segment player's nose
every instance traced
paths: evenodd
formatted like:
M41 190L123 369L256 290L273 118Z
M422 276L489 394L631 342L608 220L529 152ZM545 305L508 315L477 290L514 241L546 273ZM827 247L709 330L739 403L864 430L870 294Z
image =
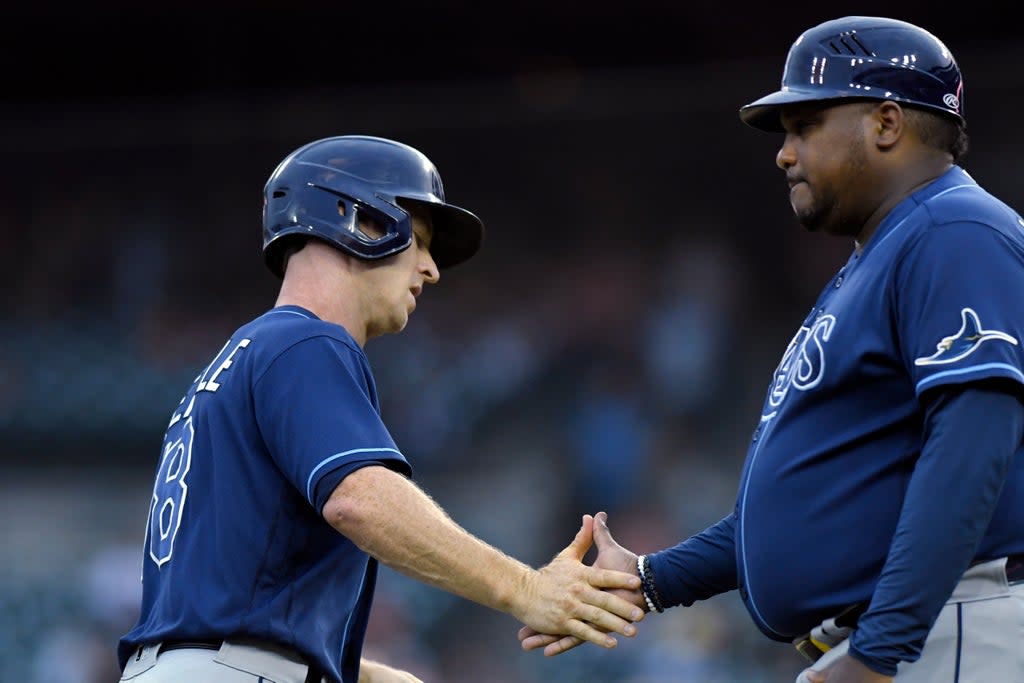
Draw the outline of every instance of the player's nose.
M437 265L429 251L424 250L420 263L420 271L423 275L424 279L427 283L434 284L439 281L440 275Z

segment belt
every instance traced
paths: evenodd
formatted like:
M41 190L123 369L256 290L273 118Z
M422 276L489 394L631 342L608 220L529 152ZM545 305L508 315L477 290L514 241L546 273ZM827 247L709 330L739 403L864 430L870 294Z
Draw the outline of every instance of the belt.
M194 649L219 650L223 644L224 640L171 640L162 642L159 649L158 654L168 651L183 649ZM317 667L307 664L307 670L305 679L305 683L321 683L325 678L324 672Z
M861 602L847 607L835 618L827 620L810 632L793 640L793 644L797 651L812 663L816 662L823 654L847 637L857 625L860 616L867 610L868 602ZM1012 554L1007 557L1005 568L1007 583L1012 585L1024 582L1024 554ZM990 560L978 560L971 563L973 566Z
M182 649L196 649L219 650L223 643L223 641L180 640L182 641L165 641L161 643L158 654L166 651Z

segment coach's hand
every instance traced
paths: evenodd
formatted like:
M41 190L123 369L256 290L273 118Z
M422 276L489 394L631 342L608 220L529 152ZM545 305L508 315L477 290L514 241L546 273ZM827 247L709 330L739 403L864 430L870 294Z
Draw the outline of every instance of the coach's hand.
M592 567L619 571L637 576L637 555L617 543L612 536L607 524L607 514L602 511L595 516L593 524L593 539L597 546L599 552ZM585 641L572 635L553 635L524 626L518 631L518 637L524 650L532 650L543 646L545 656L556 656L581 644ZM613 589L607 591L643 610L645 605L638 581L635 588Z
M584 515L582 525L573 541L548 564L533 574L520 599L524 609L516 615L528 628L537 633L549 633L570 636L608 648L615 647L617 641L610 633L614 632L630 637L636 635L636 628L632 622L641 621L644 611L631 601L623 597L639 590L640 582L636 573L621 568L606 568L583 565L582 560L593 543L594 519L591 515Z
M807 669L802 672L801 677L796 679L802 683L805 679L809 683L893 683L893 677L884 675L874 672L854 657L844 654L823 670Z

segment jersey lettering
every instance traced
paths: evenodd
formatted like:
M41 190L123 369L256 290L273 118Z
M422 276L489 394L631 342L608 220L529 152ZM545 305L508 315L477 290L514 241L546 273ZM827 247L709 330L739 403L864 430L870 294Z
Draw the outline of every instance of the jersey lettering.
M201 381L197 388L197 392L202 391L216 392L220 385L216 380L222 372L230 368L233 362L233 358L238 351L247 347L251 341L247 338L242 340L238 344L208 380Z
M238 343L209 379L204 379L211 369L216 366L222 355L230 344L230 340L225 344L211 363L194 381L198 383L190 398L187 394L179 403L179 407L185 403L185 399L189 398L188 404L184 412L175 411L168 425L168 429L182 419L189 417L193 409L198 392L204 391L215 392L221 385L215 380L232 365L235 354L240 350L247 348L252 339L245 338Z
M149 556L159 567L171 559L174 541L180 527L188 489L186 478L191 465L192 446L194 438L193 420L189 417L182 424L176 437L168 436L163 448L161 462L156 476L151 504L149 528Z
M199 392L216 392L222 384L216 380L232 366L236 354L249 346L251 340L245 337L234 347L222 362L218 363L230 344L229 340L206 369L195 381L193 390L183 397L167 428L159 469L156 475L151 505L148 535L149 539L149 556L159 567L171 560L174 542L180 528L188 491L187 476L190 469L194 431L192 415ZM188 402L184 412L179 410L188 398Z
M811 327L802 326L790 343L775 373L769 397L769 404L775 408L781 405L792 387L805 392L819 384L825 372L825 361L824 346L830 337L836 321L833 315L821 315Z

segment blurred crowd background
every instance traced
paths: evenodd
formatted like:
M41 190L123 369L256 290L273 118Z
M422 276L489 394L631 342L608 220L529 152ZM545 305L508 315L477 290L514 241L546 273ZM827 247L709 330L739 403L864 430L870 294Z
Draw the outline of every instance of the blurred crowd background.
M427 290L405 333L371 341L366 350L375 371L385 419L420 483L468 530L537 567L570 542L583 514L606 510L616 540L638 553L658 550L696 533L730 512L746 446L774 366L818 292L853 247L847 241L804 233L794 223L774 156L781 139L742 126L737 107L777 87L786 50L800 30L831 16L793 11L747 29L710 9L684 11L655 3L640 17L536 10L518 22L522 44L450 28L463 8L439 5L449 29L440 35L410 20L396 34L330 13L338 43L306 39L283 5L254 34L233 22L130 35L124 54L113 30L125 17L79 13L58 24L31 23L19 44L18 62L43 68L37 80L18 79L5 91L0 236L5 293L0 318L0 682L109 683L118 679L113 647L135 619L145 518L163 428L183 391L238 324L272 306L277 283L259 259L261 189L279 159L307 140L348 132L393 137L418 147L438 164L450 201L478 213L488 226L482 253ZM803 662L792 648L763 638L732 594L646 618L637 637L608 652L587 645L553 659L518 649L516 621L383 569L366 654L408 669L428 683L652 682L773 683L791 680ZM909 12L900 16L937 31L961 61L972 146L964 166L989 190L1024 209L1021 38L979 34L974 23ZM572 51L575 27L604 53Z

